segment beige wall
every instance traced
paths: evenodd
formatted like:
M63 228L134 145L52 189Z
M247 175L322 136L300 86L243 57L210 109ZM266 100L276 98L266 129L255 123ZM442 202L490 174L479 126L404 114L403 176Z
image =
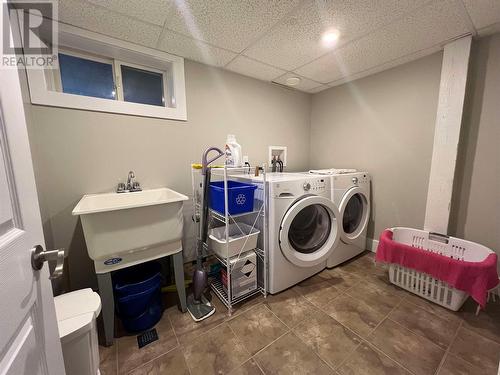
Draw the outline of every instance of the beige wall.
M111 191L119 181L123 181L129 170L134 170L138 180L145 187L167 186L189 195L191 191L190 163L199 161L203 150L212 145L223 147L227 133L236 134L244 155L248 155L252 164L266 162L268 145L288 145L288 163L291 170L304 170L308 167L310 106L310 96L235 74L186 61L186 81L188 116L188 122L181 122L58 108L31 106L29 129L47 247L69 247L69 273L72 289L96 284L92 274L93 266L87 255L81 227L70 213L83 194Z
M368 237L378 239L380 232L385 228L392 226L422 227L424 219L427 189L428 184L439 87L442 54L438 53L393 69L333 88L313 96L311 120L311 151L310 158L311 166L315 168L355 168L369 172L372 176L372 220L369 226Z
M459 154L458 166L456 174L450 233L481 243L493 249L500 255L500 33L483 39L473 45L472 62L469 75L468 93Z
M191 62L186 62L188 122L180 122L28 105L29 129L46 240L49 247L66 247L70 249L69 270L72 289L95 284L91 263L87 255L81 227L70 213L82 194L109 191L133 169L144 187L168 186L186 194L191 192L189 164L198 160L203 149L210 145L223 146L227 133L235 133L252 164L265 162L268 145L287 145L290 170L305 170L309 168L352 167L368 171L373 177L372 189L373 211L368 236L376 239L384 228L397 225L415 227L423 226L433 140L442 55L438 53L411 63L310 96ZM500 34L474 42L471 69L455 186L450 234L476 241L500 251L500 63ZM187 232L191 233L187 216Z

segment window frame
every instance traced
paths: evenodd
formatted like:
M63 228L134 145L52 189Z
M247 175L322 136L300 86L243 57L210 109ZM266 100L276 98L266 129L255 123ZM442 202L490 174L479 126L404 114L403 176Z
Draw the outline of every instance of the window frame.
M59 70L37 69L26 69L28 79L30 96L32 104L132 115L186 121L187 119L184 70L184 59L164 52L145 47L64 24L59 24L59 52L97 61L112 63L115 86L118 82L115 76L120 75L119 83L121 87L121 70L116 69L124 65L163 74L165 101L165 106L158 106L119 100L118 87L116 100L65 93L56 91L50 88L61 87L60 76L57 78ZM175 107L169 106L170 98L175 102ZM120 97L123 98L123 90Z

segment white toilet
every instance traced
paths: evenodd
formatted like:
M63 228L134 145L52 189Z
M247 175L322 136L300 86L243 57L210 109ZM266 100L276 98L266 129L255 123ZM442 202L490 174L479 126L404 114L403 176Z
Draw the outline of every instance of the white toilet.
M99 358L98 341L96 325L96 319L101 310L101 301L100 296L89 288L68 293L55 297L55 307L58 323L59 334L61 342L65 366L66 373L73 375L99 375Z

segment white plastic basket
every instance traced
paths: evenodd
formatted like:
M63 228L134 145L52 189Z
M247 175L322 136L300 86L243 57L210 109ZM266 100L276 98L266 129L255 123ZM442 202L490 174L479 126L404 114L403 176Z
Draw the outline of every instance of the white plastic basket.
M245 223L237 222L239 223L232 223L228 225L228 229L229 241L226 243L225 226L217 227L209 230L208 244L210 249L223 258L227 258L242 254L247 251L255 249L257 245L257 241L260 231Z
M457 238L433 233L427 231L401 227L392 228L394 241L452 258L472 262L482 262L492 251L483 245ZM395 264L390 264L389 269L389 274L390 282L404 289L451 310L458 311L468 297L468 293L455 289L445 282L434 278L427 274Z

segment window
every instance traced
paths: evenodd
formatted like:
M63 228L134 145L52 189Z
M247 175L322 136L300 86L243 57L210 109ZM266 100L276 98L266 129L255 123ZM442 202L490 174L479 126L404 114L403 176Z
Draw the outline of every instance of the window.
M129 102L141 103L146 104L161 106L165 105L163 78L163 73L149 71L133 67L122 65L121 68L121 72L123 91L123 100Z
M61 50L58 56L59 69L44 73L53 76L50 80L54 82L50 89L63 93L122 101L163 107L166 105L165 98L168 94L165 82L167 72L143 66L128 64L118 61L85 54L80 52Z
M176 56L65 25L59 24L59 35L58 69L27 69L31 101L35 104L83 109L97 111L182 120L186 120L186 112L184 78L184 60Z
M113 79L113 71L112 64L103 62L95 61L62 53L58 53L59 63L59 71L61 83L61 90L65 93L95 97L115 100L116 96L115 85Z

